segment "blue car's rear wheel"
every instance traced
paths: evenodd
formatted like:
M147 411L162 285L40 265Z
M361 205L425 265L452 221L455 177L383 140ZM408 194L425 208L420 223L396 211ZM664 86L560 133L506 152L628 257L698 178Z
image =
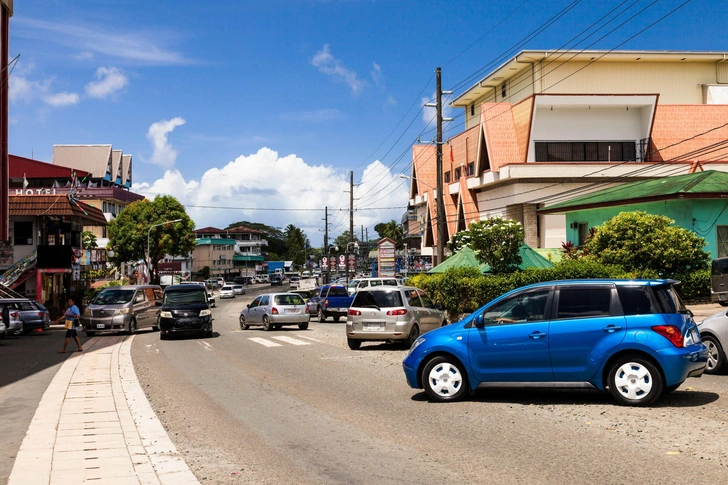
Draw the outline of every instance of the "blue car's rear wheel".
M467 392L467 376L460 363L451 357L443 356L438 356L429 361L424 368L421 378L425 392L431 400L440 402L457 401L463 398Z
M631 406L647 406L651 404L663 393L663 378L656 366L651 361L639 356L628 356L619 357L611 367L609 373L609 391L619 404Z

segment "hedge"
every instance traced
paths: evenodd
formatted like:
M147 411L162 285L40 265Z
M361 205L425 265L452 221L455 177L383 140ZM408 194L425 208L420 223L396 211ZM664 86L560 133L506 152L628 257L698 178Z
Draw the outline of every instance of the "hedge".
M620 266L606 265L588 260L562 260L552 268L542 269L529 269L508 274L488 275L481 275L477 268L452 268L443 273L433 274L419 274L409 279L407 284L423 289L432 299L434 303L439 303L443 305L451 321L455 321L462 314L471 312L504 293L519 287L540 282L559 280L604 278L615 279L626 279L652 277L648 275L637 275L624 271ZM692 299L709 295L710 275L709 270L702 270L686 275L677 275L673 278L683 281L678 290L684 299Z

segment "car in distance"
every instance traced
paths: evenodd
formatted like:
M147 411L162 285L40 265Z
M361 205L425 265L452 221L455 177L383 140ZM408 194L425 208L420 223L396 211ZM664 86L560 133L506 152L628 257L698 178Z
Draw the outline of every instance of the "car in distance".
M5 327L2 336L9 335L15 335L23 332L23 322L20 316L20 311L13 307L15 305L4 303L0 303L0 311Z
M571 280L540 283L515 289L490 302L459 322L421 336L415 341L403 363L406 380L411 387L423 389L432 401L457 401L481 388L518 387L541 387L590 388L609 392L620 405L649 406L664 393L675 391L688 377L699 377L706 369L709 349L701 342L698 328L676 292L674 280Z
M47 329L50 325L50 315L48 310L37 302L21 298L15 299L0 299L0 305L8 307L9 311L17 312L20 319L20 327L15 330L12 334L19 335L24 334L35 329Z
M201 333L208 337L213 336L212 315L206 290L203 286L195 284L181 284L169 286L164 290L163 299L156 304L158 309L157 324L160 330L160 340L166 340L169 336L180 334L197 334Z
M219 296L221 299L228 298L233 298L235 297L235 293L232 285L226 285L222 287L221 287L219 291Z
M253 325L262 325L264 330L269 331L274 328L278 329L285 325L298 325L299 329L306 330L309 324L309 316L306 310L306 305L300 295L292 293L273 293L258 296L241 311L239 318L240 328L246 330Z
M233 284L232 286L234 294L237 295L244 295L245 293L245 289L243 285L241 284Z
M270 285L273 286L282 286L283 279L281 275L277 274L272 274L269 279L270 281Z
M707 318L698 324L698 327L702 341L707 346L709 354L705 372L709 374L719 374L725 372L727 359L726 352L728 345L728 313L725 309Z
M429 297L420 289L412 287L392 286L379 286L358 290L348 311L346 327L348 345L352 350L359 349L363 341L401 341L409 348L420 335L446 325L447 321L441 306L433 304Z
M80 316L81 324L87 336L92 337L99 331L116 330L121 330L131 334L142 328L151 327L156 331L156 303L162 300L163 290L159 285L126 285L105 288L96 294Z

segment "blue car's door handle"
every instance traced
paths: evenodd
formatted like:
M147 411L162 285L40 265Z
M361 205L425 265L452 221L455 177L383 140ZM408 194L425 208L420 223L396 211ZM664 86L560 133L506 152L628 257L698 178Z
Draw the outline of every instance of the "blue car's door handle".
M534 339L538 339L547 335L546 333L543 333L539 331L536 331L529 335L529 338Z
M612 333L618 330L621 330L622 328L621 326L613 325L614 324L603 327L603 329L605 332Z

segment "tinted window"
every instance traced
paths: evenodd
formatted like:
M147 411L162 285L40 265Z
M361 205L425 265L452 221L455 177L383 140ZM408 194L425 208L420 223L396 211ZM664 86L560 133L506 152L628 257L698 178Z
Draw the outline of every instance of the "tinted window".
M258 297L250 304L250 308L253 308L259 306L260 302L260 297Z
M22 301L18 302L14 302L8 306L12 306L15 309L22 311L30 311L37 310L37 308L29 301Z
M115 304L120 304L129 303L134 296L135 290L131 290L127 289L123 290L119 289L104 289L94 297L91 303L96 305Z
M269 300L270 300L269 296L263 296L260 298L259 305L260 306L266 306L269 304Z
M624 286L617 286L618 295L625 315L634 315L655 314L660 313L657 303L653 297L649 287L645 286L630 287Z
M728 258L720 258L712 261L712 275L719 275L728 273Z
M347 289L342 287L330 287L328 294L328 296L349 296Z
M434 308L434 305L430 299L425 293L420 291L419 294L420 297L422 302L422 306L426 307L427 308Z
M200 289L177 290L171 291L166 291L164 294L164 305L176 305L193 304L206 303L206 295L204 289L200 287Z
M381 308L398 307L403 307L403 302L399 291L365 291L361 292L357 292L352 306L359 307L377 307Z
M385 285L397 286L397 280L395 279L384 279L386 280L382 280L382 284Z
M665 286L653 288L654 293L657 298L662 313L666 313L673 314L687 311L680 298L671 286Z
M303 305L304 303L303 299L298 295L278 295L273 298L276 305Z
M483 319L487 322L500 324L507 323L514 323L530 321L540 321L545 319L546 307L550 290L544 289L517 294L505 299L486 309L483 315Z
M410 307L420 307L423 305L422 304L416 290L408 290L404 292L407 300L407 302Z
M561 319L610 316L611 288L596 288L582 287L580 288L561 288L559 294L559 302L557 318Z

